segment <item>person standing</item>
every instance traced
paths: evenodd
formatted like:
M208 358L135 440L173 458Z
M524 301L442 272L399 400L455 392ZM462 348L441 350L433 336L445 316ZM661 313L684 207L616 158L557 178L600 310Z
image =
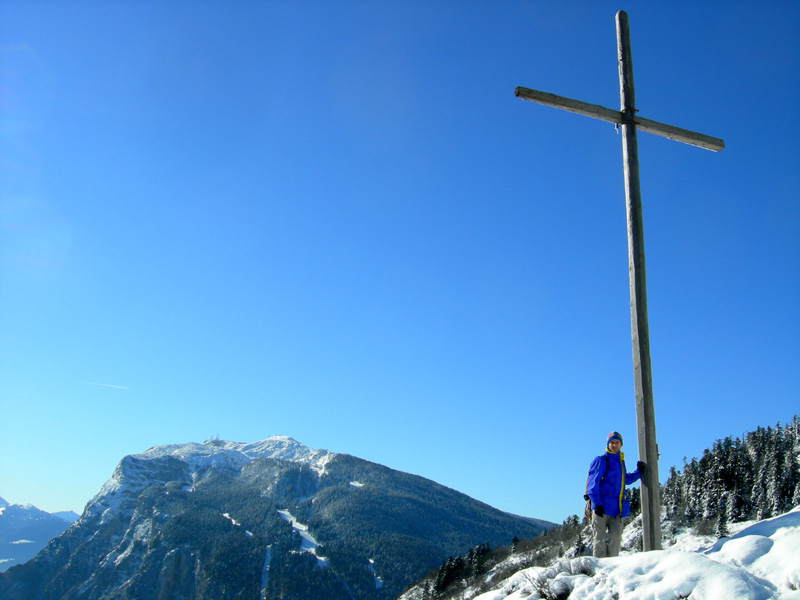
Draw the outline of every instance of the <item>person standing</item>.
M622 528L622 519L630 514L629 500L625 487L639 480L644 472L645 464L641 461L637 461L637 470L632 473L626 473L624 455L621 451L623 441L620 432L613 431L608 435L605 453L593 459L589 468L586 489L586 499L591 501L592 517L593 555L598 558L618 556L621 548Z

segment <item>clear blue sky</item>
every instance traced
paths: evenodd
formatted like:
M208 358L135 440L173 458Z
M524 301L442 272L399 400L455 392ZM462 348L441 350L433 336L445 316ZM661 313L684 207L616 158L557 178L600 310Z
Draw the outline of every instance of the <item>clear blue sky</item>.
M613 125L514 98L518 84L616 109L619 103L614 14L621 8L629 12L638 108L642 116L724 139L728 147L718 154L643 133L639 135L654 392L662 477L719 438L786 421L800 411L800 152L800 4L793 2L612 3L606 2L5 2L0 8L0 497L50 510L82 510L124 456L157 445L220 438L248 442L283 433L311 447L351 454L435 480L506 511L558 521L581 510L586 468L613 428L623 433L629 458L636 452L621 141Z

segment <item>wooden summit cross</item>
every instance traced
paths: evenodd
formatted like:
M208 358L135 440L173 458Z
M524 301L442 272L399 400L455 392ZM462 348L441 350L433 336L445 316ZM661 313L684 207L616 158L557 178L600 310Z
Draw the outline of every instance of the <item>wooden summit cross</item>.
M635 108L632 62L629 34L628 16L623 10L616 13L617 48L620 90L620 111L517 86L515 93L517 97L621 125L627 221L631 322L638 447L640 457L646 464L642 485L643 546L645 551L661 549L660 514L660 495L658 471L658 449L656 441L652 389L645 279L645 266L637 141L637 129L710 150L719 151L724 148L723 140L638 117Z

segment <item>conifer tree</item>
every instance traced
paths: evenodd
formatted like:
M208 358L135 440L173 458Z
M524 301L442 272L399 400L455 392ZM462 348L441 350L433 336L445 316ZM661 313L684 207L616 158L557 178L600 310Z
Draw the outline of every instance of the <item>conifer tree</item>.
M692 523L699 518L710 519L720 516L719 499L727 492L727 498L724 518L727 524L753 518L764 519L787 511L800 504L800 417L795 416L787 426L761 427L744 435L743 439L727 437L714 443L711 449L704 451L701 459L684 460L684 468L682 473L673 468L662 490L662 499L669 519Z
M769 463L770 459L768 455L769 449L766 441L767 437L765 432L760 427L756 434L753 446L757 456L766 458L761 459L761 464L757 466L757 473L752 490L752 499L756 517L760 520L771 517L771 498L769 497L770 467Z
M788 511L796 505L793 501L798 484L800 481L800 468L798 464L798 454L793 437L790 432L784 431L782 464L780 468L780 476L779 480L780 494L780 512Z
M743 507L744 503L740 487L737 485L728 495L726 510L726 518L729 523L741 522L744 518Z
M684 476L686 481L684 488L684 497L686 501L686 517L689 523L695 520L701 513L699 509L699 502L700 498L698 493L699 487L696 483L699 475L699 467L696 459L694 459L685 467Z
M721 496L717 512L718 516L717 520L716 535L718 539L729 536L727 517L727 513L728 493L726 492Z

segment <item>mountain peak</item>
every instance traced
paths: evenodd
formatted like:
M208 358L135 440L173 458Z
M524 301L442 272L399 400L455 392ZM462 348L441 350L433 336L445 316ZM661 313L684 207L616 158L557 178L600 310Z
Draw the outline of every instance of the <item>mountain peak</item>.
M0 578L0 597L10 600L49 597L74 597L77 589L85 600L146 597L161 589L164 596L202 598L256 597L269 598L323 597L332 600L364 599L387 600L446 558L481 543L504 544L515 536L534 536L552 524L511 516L434 482L348 455L312 449L287 436L276 436L245 444L218 439L153 447L142 453L125 456L80 518L40 556Z
M43 549L50 540L64 532L68 527L70 523L63 519L39 509L31 504L12 504L2 501L0 505L0 574L12 566L26 562Z
M307 447L289 436L276 435L257 442L247 443L216 439L206 440L203 444L192 442L181 444L171 444L153 447L141 454L133 457L144 459L160 458L168 456L184 461L193 468L200 468L225 465L240 466L255 459L264 458L308 463L314 468L322 469L326 461L334 455L326 450L317 450Z
M142 453L126 456L119 463L112 476L86 507L91 513L105 513L108 518L115 510L133 511L136 496L143 490L156 472L162 478L168 470L173 480L186 480L187 484L200 478L210 471L228 469L238 471L245 465L257 459L269 459L306 464L318 474L324 474L327 465L336 455L325 450L312 449L287 436L278 435L253 443L234 442L217 439L207 440L203 443L192 442L154 446Z

